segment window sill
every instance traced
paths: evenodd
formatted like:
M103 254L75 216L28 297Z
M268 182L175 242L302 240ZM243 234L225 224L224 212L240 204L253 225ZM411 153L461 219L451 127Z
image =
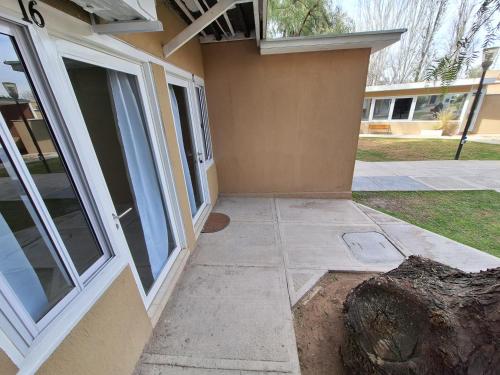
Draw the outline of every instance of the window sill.
M27 354L22 361L14 361L19 369L18 374L34 374L38 369L50 356L55 351L65 338L96 303L113 282L123 271L127 265L126 261L119 257L115 257L110 259L104 267L89 283L48 326L38 337L36 337ZM10 356L14 359L20 356Z

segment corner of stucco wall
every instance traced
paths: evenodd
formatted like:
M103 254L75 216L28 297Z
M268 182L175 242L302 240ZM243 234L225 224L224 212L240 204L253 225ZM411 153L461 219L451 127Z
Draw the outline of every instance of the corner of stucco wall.
M214 161L211 166L207 169L207 173L208 183L210 194L210 198L212 206L215 206L217 202L219 191L218 180L217 169L215 161Z
M140 296L133 276L129 266L122 272L98 301L69 334L44 364L37 373L41 375L85 375L92 374L123 375L132 373L146 343L152 332L152 326Z
M0 349L0 374L5 375L13 375L17 373L18 372L18 368L17 367L12 361L9 357L4 351Z

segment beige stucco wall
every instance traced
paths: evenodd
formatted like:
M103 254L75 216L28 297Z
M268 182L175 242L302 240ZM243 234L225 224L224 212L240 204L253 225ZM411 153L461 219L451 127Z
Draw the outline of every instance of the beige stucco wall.
M131 34L121 34L119 38L133 45L160 58L164 58L162 46L175 36L186 27L184 21L161 1L157 1L157 9L158 19L163 22L164 32L137 33ZM166 60L167 61L189 72L204 78L202 54L198 38L195 37L182 47Z
M17 367L3 350L0 349L0 374L5 375L13 375L17 373L18 369Z
M99 300L71 332L53 354L43 365L38 372L39 375L69 374L74 375L122 375L132 373L140 354L152 331L152 326L143 304L130 268L128 266Z
M352 50L261 56L254 41L237 42L202 45L205 68L205 78L220 192L228 194L264 194L315 196L349 196L350 192L359 130L360 113L364 92L370 50Z
M477 134L500 134L500 83L495 89L499 91L499 93L491 94L488 93L483 99L480 111L477 117L475 125L472 133Z
M211 204L214 205L216 204L218 197L218 193L219 189L218 184L218 179L217 168L214 162L207 170L208 185L209 185L210 192L210 196Z

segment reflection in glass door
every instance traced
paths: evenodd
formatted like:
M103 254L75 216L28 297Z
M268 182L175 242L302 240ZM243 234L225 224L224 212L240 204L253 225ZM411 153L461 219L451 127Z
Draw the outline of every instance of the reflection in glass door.
M136 76L71 59L64 58L64 63L75 94L112 200L117 213L113 216L119 221L146 294L150 291L177 245L174 237L163 194L147 129L146 119Z
M192 120L187 87L172 84L168 84L169 88L170 98L176 131L181 154L181 158L183 166L185 182L187 189L191 212L193 219L197 216L205 202L202 178L204 171L201 164L204 162L204 153L200 151L197 141L197 136L192 125Z
M7 155L3 141L0 139L0 205L0 282L5 281L9 286L33 320L37 322L66 295L73 289L74 285L55 250L54 246L34 207L29 198L27 192L21 183L17 174Z
M65 162L61 155L57 144L33 89L30 78L26 71L24 63L17 49L14 39L10 35L0 34L0 52L1 56L0 71L0 78L2 85L0 89L0 111L18 150L46 205L80 275L84 273L100 260L104 260L104 253L99 244L91 227L72 179L65 166Z

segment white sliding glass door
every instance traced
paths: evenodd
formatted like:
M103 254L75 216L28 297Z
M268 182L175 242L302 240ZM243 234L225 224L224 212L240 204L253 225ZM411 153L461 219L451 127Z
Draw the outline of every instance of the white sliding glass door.
M73 94L74 102L80 112L79 121L89 139L96 157L96 169L105 182L104 188L114 210L108 214L113 217L116 227L124 238L134 265L136 278L140 281L146 303L151 301L180 249L178 230L173 219L173 204L167 189L166 166L161 159L157 130L153 125L149 110L142 66L67 43L61 42L60 47L66 76Z
M168 76L168 84L170 100L179 149L183 166L184 180L186 185L192 217L196 229L204 211L210 202L209 201L208 184L205 165L207 160L204 144L204 136L200 122L200 114L197 108L198 102L194 85L189 81L182 79Z

